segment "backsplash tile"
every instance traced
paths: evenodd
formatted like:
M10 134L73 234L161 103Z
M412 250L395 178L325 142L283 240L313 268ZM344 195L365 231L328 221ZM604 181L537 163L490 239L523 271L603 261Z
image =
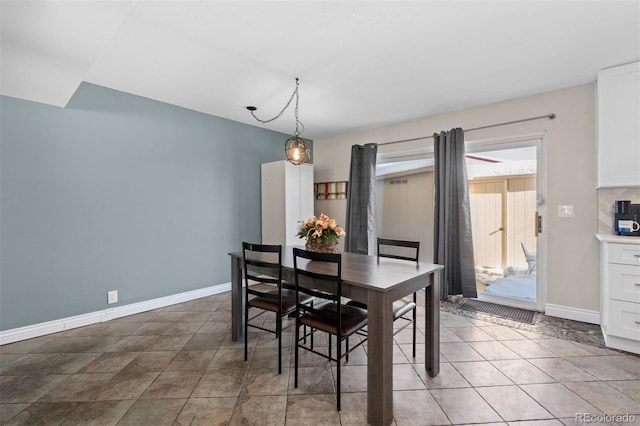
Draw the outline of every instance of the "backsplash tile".
M629 188L606 188L598 189L598 228L597 232L601 234L613 234L614 201L619 200L630 200L632 204L640 204L640 187L631 187Z

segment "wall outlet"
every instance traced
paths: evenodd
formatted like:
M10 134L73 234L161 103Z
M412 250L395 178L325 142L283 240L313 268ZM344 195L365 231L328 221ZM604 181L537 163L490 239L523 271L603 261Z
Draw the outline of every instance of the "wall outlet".
M116 290L112 291L109 291L108 294L108 304L118 303L118 291Z

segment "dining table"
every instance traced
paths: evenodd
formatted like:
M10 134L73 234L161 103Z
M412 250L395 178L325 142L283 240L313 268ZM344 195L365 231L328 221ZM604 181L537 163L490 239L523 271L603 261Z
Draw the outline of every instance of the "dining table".
M393 311L392 306L394 302L425 288L425 368L429 376L434 377L439 373L440 288L444 267L440 265L420 262L409 262L402 260L344 252L341 254L342 266L342 292L344 297L366 304L368 313L367 332L367 422L372 425L388 425L393 423ZM242 274L243 263L242 252L229 253L231 261L232 339L236 341L244 341ZM293 246L285 246L282 252L282 275L284 280L294 282Z

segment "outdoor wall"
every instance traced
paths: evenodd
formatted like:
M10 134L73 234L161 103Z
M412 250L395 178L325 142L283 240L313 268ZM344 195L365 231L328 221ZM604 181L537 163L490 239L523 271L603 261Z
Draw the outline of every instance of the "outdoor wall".
M66 109L1 96L0 173L1 212L0 227L0 330L6 330L230 282L229 252L239 250L242 240L260 241L260 163L282 159L285 135L89 84L82 83ZM119 304L107 305L108 290L119 290Z
M543 152L546 170L539 170L546 179L546 196L548 214L543 218L547 244L546 265L543 281L546 286L546 304L586 313L593 319L599 310L599 245L594 235L597 229L597 210L595 132L595 83L570 88L410 121L386 127L315 140L314 151L315 181L339 181L348 179L351 145L414 138L457 127L471 128L553 113L558 117L553 120L546 119L470 132L464 136L467 141L507 138L541 132L545 134ZM431 137L420 141L380 146L378 152L383 155L404 153L409 156L433 144ZM315 208L335 217L341 225L345 222L345 202L317 202ZM575 205L575 218L558 218L558 205Z
M434 185L433 180L433 171L428 172L421 172L404 176L376 180L376 192L375 196L376 210L376 225L379 238L384 238L420 241L419 256L420 261L429 263L433 262L433 217L434 213L433 204ZM395 254L408 256L412 255L412 251L405 251L399 248ZM386 251L393 253L391 247Z

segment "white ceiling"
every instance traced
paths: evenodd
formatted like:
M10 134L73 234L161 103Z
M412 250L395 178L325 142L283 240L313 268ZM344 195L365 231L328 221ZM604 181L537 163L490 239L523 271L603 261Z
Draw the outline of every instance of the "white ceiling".
M258 106L257 116L264 119L274 117L290 97L297 76L300 80L300 119L306 127L303 136L316 139L595 81L596 70L640 59L640 1L222 1L0 1L1 10L1 94L64 107L80 83L84 81L261 127L244 108L248 105ZM281 118L264 127L286 133L294 131L293 107Z

